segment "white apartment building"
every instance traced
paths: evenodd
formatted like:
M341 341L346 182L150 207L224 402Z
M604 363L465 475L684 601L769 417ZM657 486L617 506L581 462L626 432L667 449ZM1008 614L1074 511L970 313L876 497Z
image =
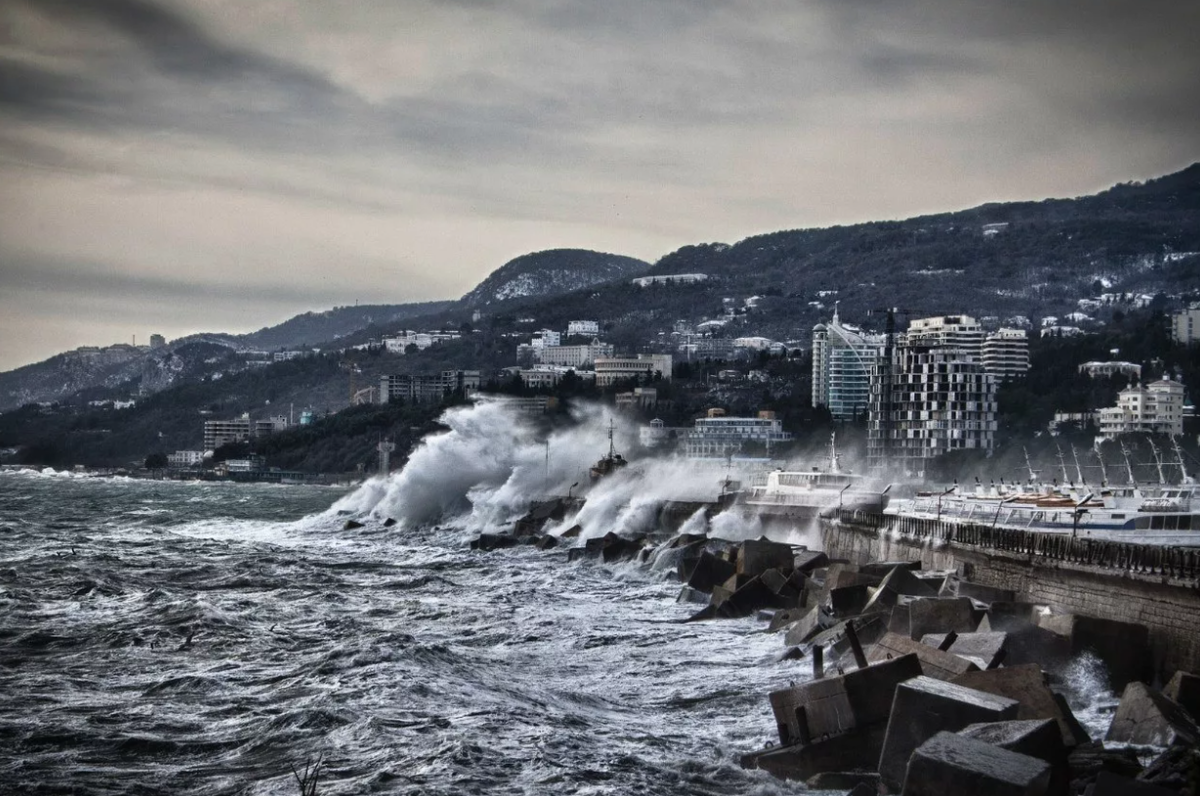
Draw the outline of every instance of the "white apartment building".
M1187 345L1200 341L1200 304L1196 304L1173 315L1171 323L1172 336L1177 342Z
M668 354L639 354L635 357L597 357L595 360L596 384L601 387L608 386L619 380L633 378L648 379L658 375L668 381L672 378L673 358Z
M173 453L167 455L168 468L180 469L198 466L203 462L203 451L189 450L178 450Z
M812 381L812 405L827 407L835 419L844 420L865 414L869 404L870 372L880 356L885 341L882 335L868 335L858 327L841 323L836 306L831 323L814 325L812 345L813 362Z
M525 386L533 388L551 388L557 385L566 373L573 373L579 378L585 381L595 381L595 371L584 370L560 366L541 365L530 368L519 368L515 369Z
M404 354L409 345L416 345L419 350L424 350L437 343L460 338L461 334L450 332L437 332L419 333L411 330L407 330L394 336L386 336L382 338L385 348L392 353Z
M588 345L569 345L547 346L533 350L533 357L534 361L541 364L556 365L578 368L586 364L590 364L603 357L613 357L614 347L610 344L601 343L595 339Z
M773 446L791 441L794 435L782 430L782 421L775 418L774 412L759 412L758 417L736 417L716 416L697 419L692 430L688 432L684 443L685 455L690 458L723 458L740 454L746 442L762 443L768 454Z
M598 336L600 332L599 323L593 320L577 320L568 322L567 336L582 335Z
M981 356L985 336L982 327L976 319L963 315L946 315L912 320L904 338L904 343L911 346L923 346L945 348L957 348L977 358Z
M1002 328L985 336L982 345L982 362L985 370L1001 381L1009 378L1020 377L1029 371L1030 364L1028 338L1025 329Z
M543 329L533 334L531 341L531 346L536 349L539 348L544 348L548 346L560 346L562 334L559 332L547 329Z
M1130 376L1136 379L1140 379L1142 369L1140 364L1122 361L1089 361L1078 366L1078 372L1092 377L1110 377L1116 375Z
M1119 392L1117 406L1099 409L1100 440L1112 440L1125 433L1156 433L1172 435L1183 434L1183 420L1184 388L1182 384L1165 377L1146 386L1138 385Z
M885 412L882 365L873 368L868 429L868 459L872 467L923 476L929 459L955 450L970 449L992 450L997 423L996 377L986 371L979 361L964 354L961 348L904 345L897 348L892 367L889 410Z
M210 451L230 443L245 441L255 437L269 434L287 428L288 422L286 417L275 417L268 420L252 421L246 413L242 417L230 420L206 420L203 425L203 449Z

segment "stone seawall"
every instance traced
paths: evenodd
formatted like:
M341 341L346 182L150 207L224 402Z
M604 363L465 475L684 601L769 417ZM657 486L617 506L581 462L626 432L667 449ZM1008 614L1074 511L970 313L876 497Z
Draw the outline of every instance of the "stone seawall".
M1019 599L1049 605L1059 611L1141 624L1148 628L1156 674L1166 680L1176 670L1200 673L1200 549L1178 548L1103 542L1049 534L861 512L844 512L821 521L825 551L833 558L843 558L855 562L890 560L921 561L923 569L956 569L964 579L1015 592Z

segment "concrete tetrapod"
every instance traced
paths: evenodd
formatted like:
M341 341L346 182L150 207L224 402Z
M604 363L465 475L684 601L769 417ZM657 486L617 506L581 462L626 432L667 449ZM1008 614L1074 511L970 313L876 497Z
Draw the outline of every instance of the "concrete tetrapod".
M884 785L897 792L903 783L909 759L915 749L940 731L954 732L974 723L1015 720L1019 704L1014 700L942 681L926 676L921 676L900 684L896 689L878 767Z
M902 791L903 796L1026 796L1046 796L1052 770L1045 761L1004 749L976 739L948 732L939 732L915 749L907 766Z

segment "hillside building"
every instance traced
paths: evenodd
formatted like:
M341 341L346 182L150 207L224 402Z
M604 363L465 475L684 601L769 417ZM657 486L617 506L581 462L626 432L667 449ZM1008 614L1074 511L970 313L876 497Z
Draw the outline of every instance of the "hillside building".
M645 381L658 376L668 381L672 378L673 358L668 354L639 354L635 357L597 357L594 362L597 386L602 387L608 386L620 380L635 378Z
M533 349L532 356L535 363L577 368L593 363L601 357L613 357L614 347L610 344L602 343L596 338L591 343L584 345L561 345L547 346Z
M1078 373L1093 377L1110 377L1116 375L1128 376L1137 379L1141 379L1141 365L1136 363L1121 361L1089 361L1078 366Z
M814 326L812 344L813 365L812 376L812 406L826 406L835 419L847 420L863 416L868 410L871 371L880 356L884 343L883 335L868 335L858 327L841 323L836 306L829 324L821 323Z
M562 334L559 332L548 329L543 329L533 334L531 340L531 346L536 349L540 349L550 346L560 346Z
M381 376L378 403L385 404L393 400L401 400L411 403L437 402L443 400L447 395L458 392L468 396L478 392L480 384L480 371L446 370L438 374L426 375L414 375L410 374Z
M151 349L164 347L166 344L166 340L164 336L160 334L151 334L149 340Z
M202 464L204 456L203 451L193 450L178 450L173 453L167 455L168 467L172 469L184 469L198 466Z
M1175 314L1171 318L1171 328L1172 336L1177 342L1187 345L1200 342L1200 304L1195 304Z
M972 317L963 315L947 315L912 320L902 341L904 345L944 348L956 348L974 357L978 361L981 356L985 337L981 324Z
M1182 384L1165 377L1146 386L1138 385L1123 390L1119 393L1117 406L1099 409L1100 440L1113 440L1122 434L1135 433L1152 433L1172 435L1183 434L1184 388Z
M582 335L596 337L600 334L599 322L592 320L577 320L568 322L567 336L575 336Z
M251 420L248 414L244 413L242 417L230 420L208 420L203 423L203 449L207 451L214 450L224 445L239 442L243 442L260 436L264 436L288 428L288 421L286 417L276 417L266 420Z
M640 287L646 287L653 284L687 284L705 281L709 278L707 274L699 273L687 273L683 274L660 275L632 278L631 283Z
M792 441L794 435L782 429L782 421L776 418L773 412L763 411L755 417L712 416L696 419L693 429L688 432L684 441L685 455L690 458L724 458L741 454L746 442L760 444L768 456L774 446Z
M982 344L981 356L984 369L995 376L998 381L1025 376L1030 366L1028 338L1025 329L1002 328L997 331L986 335Z
M873 368L868 426L868 461L872 468L923 476L929 459L957 450L992 450L997 424L996 377L986 371L980 361L955 345L952 338L947 338L951 344L944 347L906 344L898 346L893 359L889 395L885 395L882 362Z

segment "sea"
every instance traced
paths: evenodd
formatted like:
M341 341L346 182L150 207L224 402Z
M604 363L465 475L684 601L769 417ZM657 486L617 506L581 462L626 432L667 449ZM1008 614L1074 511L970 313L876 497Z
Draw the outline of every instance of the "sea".
M546 479L551 445L501 434L516 453L487 462L486 446L458 447L477 411L446 419L451 430L416 451L404 471L354 488L136 480L30 470L0 473L0 794L300 794L306 767L321 794L783 794L813 792L739 766L739 757L777 739L767 693L810 678L810 662L784 659L783 641L756 618L684 623L698 606L679 602L674 562L666 555L647 564L569 561L565 546L544 552L527 546L484 553L469 549L472 535L499 523L496 503L519 503L512 478ZM1082 661L1068 679L1069 695L1089 730L1101 736L1116 700L1101 690L1094 662ZM584 532L616 528L638 513L614 508ZM475 466L471 477L431 479L412 471ZM426 487L450 482L457 492L435 499ZM563 481L577 476L566 460L553 470ZM403 510L425 500L419 516Z

